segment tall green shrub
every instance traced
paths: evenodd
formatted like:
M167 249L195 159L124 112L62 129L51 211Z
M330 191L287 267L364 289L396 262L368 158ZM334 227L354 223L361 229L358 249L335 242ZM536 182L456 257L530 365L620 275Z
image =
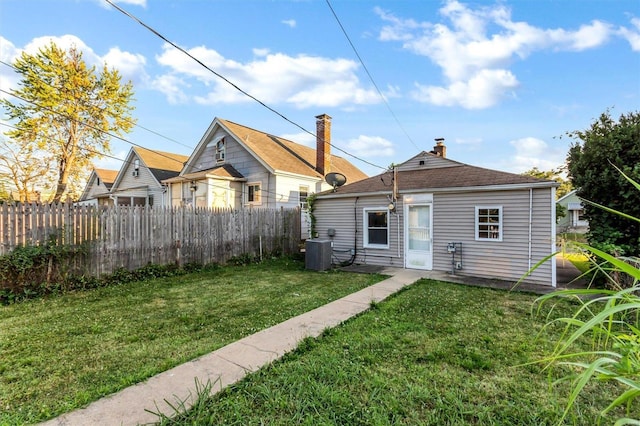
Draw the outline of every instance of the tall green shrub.
M603 410L602 416L613 413L620 416L614 425L640 425L640 269L637 263L629 263L627 259L617 257L590 245L574 242L574 246L590 255L594 265L594 269L605 275L610 284L608 290L594 289L564 290L545 295L538 299L540 306L558 297L575 299L580 303L573 316L553 320L548 325L559 322L565 325L565 332L550 357L546 361L551 365L562 365L569 368L570 373L564 378L572 380L572 391L561 422L568 416L582 392L591 380L615 381L621 390L619 395ZM573 352L573 343L588 336L592 342L592 350L585 352ZM600 207L612 214L618 214L631 221L640 222L640 218L617 212L613 209L592 204L595 207ZM640 185L624 173L618 170L623 177L640 193ZM630 284L625 286L619 281L623 276Z

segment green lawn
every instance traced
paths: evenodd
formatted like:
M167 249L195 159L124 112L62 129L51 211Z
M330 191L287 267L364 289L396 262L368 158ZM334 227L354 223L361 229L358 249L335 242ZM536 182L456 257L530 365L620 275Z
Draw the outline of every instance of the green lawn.
M248 335L337 299L381 280L382 276L335 272L321 273L305 270L302 262L287 259L269 261L259 265L225 267L214 271L98 289L0 307L0 425L13 425L41 421L71 410Z
M201 397L192 410L162 423L180 425L287 425L291 424L312 425L554 425L559 421L569 394L568 382L553 383L568 370L544 369L542 364L523 365L549 356L562 327L543 328L550 305L538 314L531 314L536 296L422 280L357 317L325 333L319 339L306 339L298 349L211 398ZM598 425L598 414L617 393L611 385L600 382L588 385L576 405L576 411L567 419L566 424ZM563 302L553 308L552 316L569 315L576 306ZM613 425L612 417L603 419L602 425ZM633 409L640 413L637 403Z

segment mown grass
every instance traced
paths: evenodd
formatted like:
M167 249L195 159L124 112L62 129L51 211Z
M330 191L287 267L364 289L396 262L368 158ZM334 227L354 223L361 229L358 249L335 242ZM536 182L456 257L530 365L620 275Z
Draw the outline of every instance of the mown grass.
M98 289L0 307L0 424L23 424L41 421L71 410L248 335L356 291L381 280L382 276L335 272L321 273L304 270L304 263L286 258L253 265L224 267L217 270Z
M325 333L319 339L306 339L298 349L212 397L202 396L190 411L160 422L166 425L287 425L291 424L310 425L554 425L560 420L570 391L569 382L554 383L555 379L566 374L568 366L544 370L545 364L527 364L549 356L563 329L559 324L542 330L548 319L546 312L532 313L536 296L422 280L365 313ZM617 392L611 384L591 383L579 398L573 416L565 419L565 424L598 425L598 413ZM553 317L570 314L576 307L569 302L559 301L552 310ZM612 424L613 414L601 424ZM590 342L582 342L586 349Z

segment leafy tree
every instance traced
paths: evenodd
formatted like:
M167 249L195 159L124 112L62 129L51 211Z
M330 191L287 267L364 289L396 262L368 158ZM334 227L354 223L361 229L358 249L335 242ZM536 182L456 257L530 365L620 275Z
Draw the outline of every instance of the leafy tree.
M556 190L556 199L560 198L568 193L574 189L570 181L566 179L562 176L566 171L566 167L562 166L556 169L552 169L548 171L542 171L535 167L522 173L524 175L540 178L542 179L553 180L559 183L560 185Z
M575 140L567 156L569 176L577 190L577 194L585 200L609 207L614 210L622 211L633 217L640 217L640 192L636 191L631 183L611 165L617 166L631 180L640 181L640 113L636 112L621 115L618 121L614 121L608 109L586 129L566 133ZM616 254L640 255L640 223L598 208L588 203L585 207L585 216L589 221L588 242L594 247L609 253Z
M38 193L48 193L54 179L55 178L50 168L51 163L51 159L45 155L40 151L33 151L33 146L29 145L20 145L11 143L4 140L0 142L0 181L7 182L9 187L13 188L17 194L16 201L25 202L32 200Z
M535 167L522 173L522 175L525 175L548 180L553 180L561 184L556 189L556 200L569 193L573 189L570 181L562 177L565 167L561 167L547 171L541 171L536 167ZM561 205L556 203L556 220L566 216L566 208Z
M88 67L82 58L82 53L73 46L67 51L58 47L53 42L33 55L23 52L13 65L22 78L20 88L10 91L18 101L14 102L7 99L1 100L10 120L15 120L15 128L6 133L23 150L34 152L40 150L46 152L54 167L56 177L54 202L58 202L66 195L70 181L78 180L81 173L90 167L91 161L110 151L110 134L120 135L131 130L134 123L130 116L133 107L129 105L133 97L132 83L121 84L121 76L116 69L109 70L105 64L98 75L95 67Z

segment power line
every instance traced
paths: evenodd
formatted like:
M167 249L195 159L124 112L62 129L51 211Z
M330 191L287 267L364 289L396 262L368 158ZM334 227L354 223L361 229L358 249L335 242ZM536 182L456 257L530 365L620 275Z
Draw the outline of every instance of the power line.
M356 56L362 65L367 75L389 111L395 120L398 125L412 145L419 151L421 151L420 149L406 131L402 125L381 91L372 76L357 50L355 46L352 42L349 36L337 15L331 4L329 0L326 0L326 2L333 15L354 52Z
M104 0L109 4L126 16L137 22L142 26L164 41L172 46L196 62L210 72L230 85L239 92L253 100L262 106L309 135L318 137L316 134L308 130L299 124L293 121L272 107L266 104L254 96L248 93L219 73L209 67L200 60L150 26L146 24L138 18L115 4L110 0ZM327 143L331 146L341 152L351 157L369 165L381 169L386 170L387 168L370 162L346 151L330 143Z

